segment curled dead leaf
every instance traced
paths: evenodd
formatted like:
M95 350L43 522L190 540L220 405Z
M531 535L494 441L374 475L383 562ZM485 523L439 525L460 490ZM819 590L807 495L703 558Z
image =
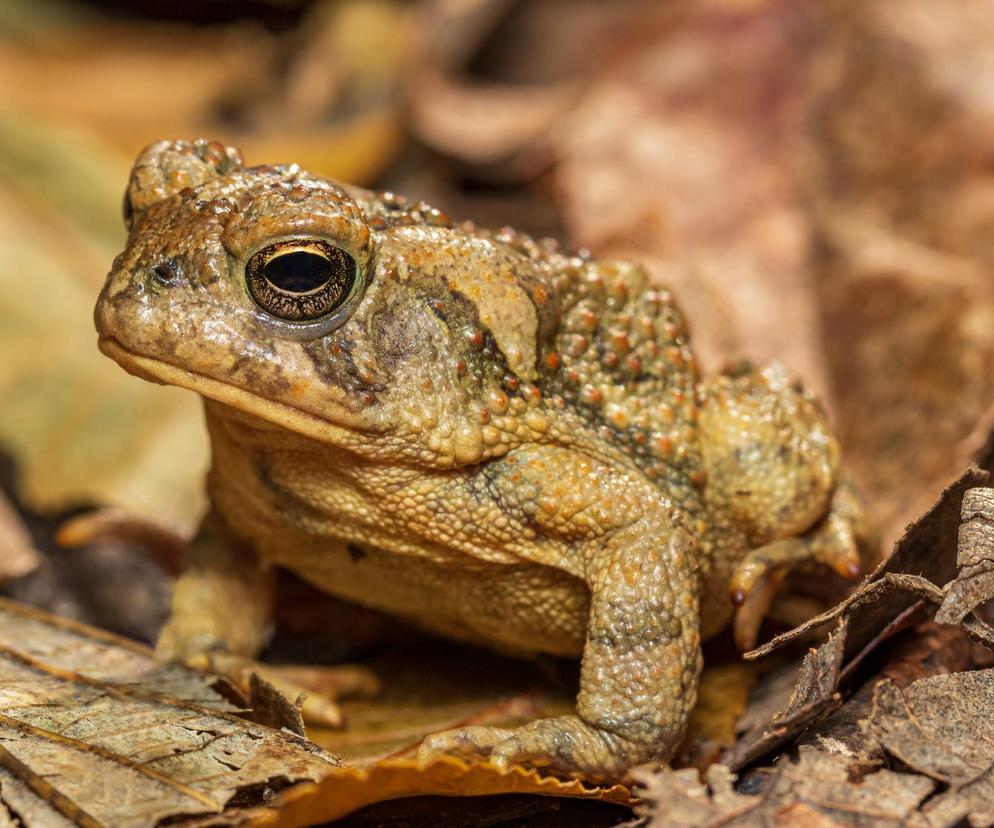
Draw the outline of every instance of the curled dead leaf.
M276 810L259 814L250 824L259 828L295 828L327 822L344 816L368 804L414 795L477 796L492 794L520 793L581 798L629 805L635 800L626 786L588 787L578 781L565 781L541 775L538 771L515 767L502 771L486 763L468 762L456 757L442 757L425 766L411 759L390 759L381 761L366 769L342 768L333 771L316 784L300 786L279 797Z

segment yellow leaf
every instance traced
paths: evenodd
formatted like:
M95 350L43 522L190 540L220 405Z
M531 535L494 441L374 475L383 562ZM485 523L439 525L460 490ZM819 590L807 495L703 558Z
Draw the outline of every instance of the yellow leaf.
M274 803L276 810L261 813L248 823L259 828L293 828L331 822L369 804L410 796L438 795L447 796L477 796L515 793L584 798L626 805L632 804L634 799L629 789L621 785L606 787L588 787L577 781L565 781L516 766L504 771L485 763L465 761L455 757L443 757L424 767L413 759L386 759L367 769L343 768L334 769L318 782L301 784L288 791Z

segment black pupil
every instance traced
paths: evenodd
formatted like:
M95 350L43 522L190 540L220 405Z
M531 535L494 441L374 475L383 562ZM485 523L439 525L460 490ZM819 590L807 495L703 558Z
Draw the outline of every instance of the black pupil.
M267 262L264 267L264 277L277 289L291 293L305 293L318 289L331 280L335 273L335 265L324 256L306 251L295 251L275 257Z

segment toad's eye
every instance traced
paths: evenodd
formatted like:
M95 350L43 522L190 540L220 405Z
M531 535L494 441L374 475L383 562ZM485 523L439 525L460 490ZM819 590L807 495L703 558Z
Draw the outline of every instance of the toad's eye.
M259 307L272 316L291 322L308 322L328 316L343 305L354 293L357 281L357 268L355 260L342 249L319 240L296 240L272 244L255 253L247 263L245 273L248 292Z

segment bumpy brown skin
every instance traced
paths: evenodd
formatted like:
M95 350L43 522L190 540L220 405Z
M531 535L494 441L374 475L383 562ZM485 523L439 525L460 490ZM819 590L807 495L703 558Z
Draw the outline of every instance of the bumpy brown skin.
M701 666L700 643L730 619L729 589L744 594L796 561L817 556L844 571L853 566L852 509L831 507L838 480L838 446L816 404L777 368L700 381L681 314L666 291L650 290L639 266L561 254L552 243L458 225L430 207L333 183L290 166L244 168L235 149L201 141L155 143L137 160L125 204L131 234L99 299L95 316L103 351L140 377L193 389L203 395L214 454L208 487L212 505L177 586L173 614L158 646L163 655L190 659L217 651L254 656L267 634L271 563L285 566L332 594L399 614L445 635L513 652L583 656L576 715L538 721L519 729L470 728L431 737L421 753L479 751L498 763L530 761L599 779L619 778L634 763L671 756L685 729ZM252 253L276 239L322 239L349 252L360 266L365 290L343 324L328 331L279 323L256 306L245 287L244 267Z

